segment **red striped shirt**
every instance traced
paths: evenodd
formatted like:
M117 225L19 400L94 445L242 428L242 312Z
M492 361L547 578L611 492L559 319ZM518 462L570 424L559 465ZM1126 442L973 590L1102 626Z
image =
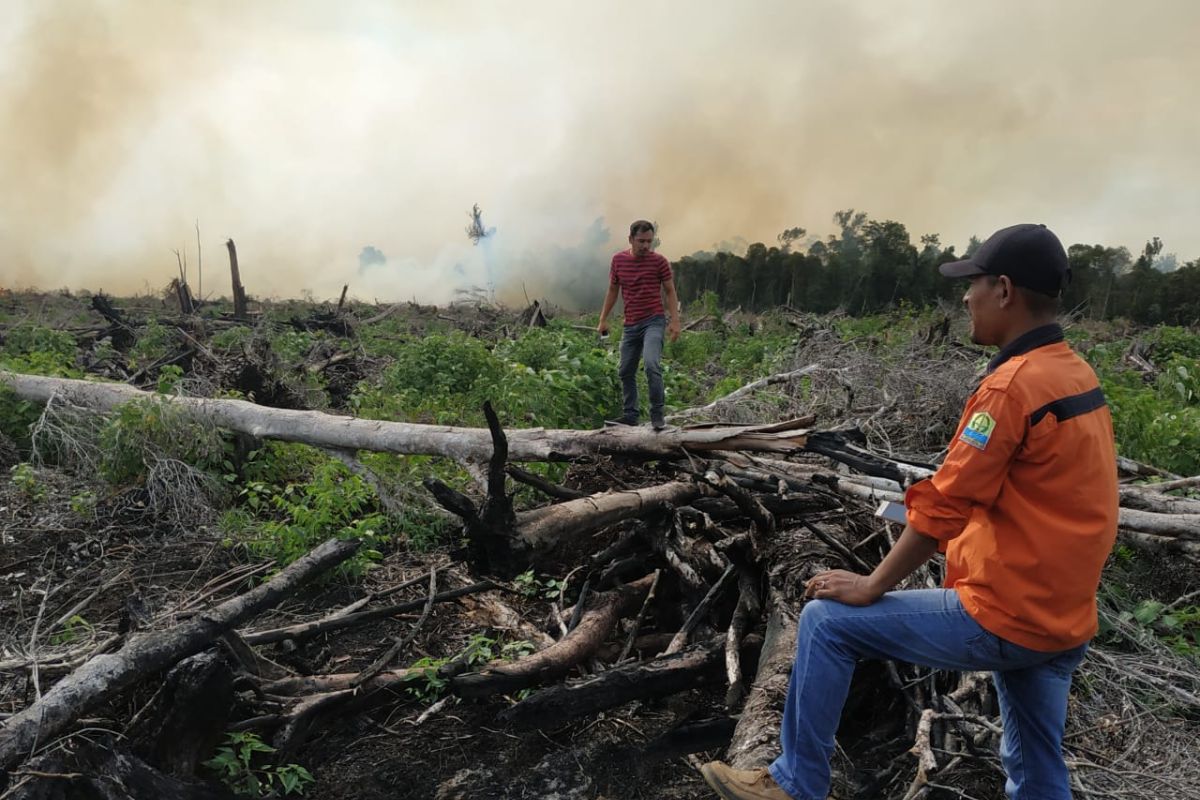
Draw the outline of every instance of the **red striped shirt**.
M632 325L654 316L665 314L661 294L661 285L672 278L671 268L667 259L658 253L651 253L641 258L636 258L627 250L613 255L610 272L610 283L620 287L624 308L624 325Z

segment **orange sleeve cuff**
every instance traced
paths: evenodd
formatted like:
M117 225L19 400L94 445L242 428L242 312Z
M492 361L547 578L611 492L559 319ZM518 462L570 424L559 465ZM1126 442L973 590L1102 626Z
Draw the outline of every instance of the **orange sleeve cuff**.
M912 528L925 535L943 542L957 537L965 527L970 517L970 503L966 501L956 501L940 493L929 478L911 486L906 493L905 500L907 521Z

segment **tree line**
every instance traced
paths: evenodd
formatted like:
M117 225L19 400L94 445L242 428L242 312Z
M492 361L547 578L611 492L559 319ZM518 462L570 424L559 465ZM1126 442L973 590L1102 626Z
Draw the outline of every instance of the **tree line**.
M937 234L923 235L915 244L904 224L870 219L865 213L847 209L833 215L838 231L824 239L809 237L802 227L782 231L775 245L751 243L742 254L726 251L698 252L675 263L676 281L681 301L689 304L712 292L723 309L741 308L757 312L784 305L820 314L840 309L854 315L871 314L906 304L926 307L941 300L957 302L963 293L963 283L942 278L936 266L962 258L953 246L943 247ZM1067 247L1073 278L1063 297L1063 310L1098 319L1125 318L1143 324L1200 325L1200 259L1177 267L1172 256L1164 255L1162 242L1155 236L1135 258L1127 247L1075 244ZM969 256L982 242L973 236L964 253Z

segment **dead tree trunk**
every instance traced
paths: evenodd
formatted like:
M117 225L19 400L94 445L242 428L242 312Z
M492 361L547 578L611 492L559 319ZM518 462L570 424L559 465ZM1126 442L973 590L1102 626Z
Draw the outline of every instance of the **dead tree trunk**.
M225 632L275 604L321 573L349 558L358 548L359 542L330 540L286 568L270 581L167 630L135 636L118 652L96 656L62 680L33 705L9 718L0 732L0 769L8 770L34 750L38 742L45 742L59 735L80 715L134 683L202 650Z
M678 481L636 490L608 492L524 512L517 515L517 528L524 540L535 546L547 547L568 534L573 538L587 536L606 527L628 519L644 517L648 513L673 505L684 505L701 496L703 490L701 486L688 482Z
M229 255L234 309L234 319L245 320L247 316L247 303L244 289L240 276L236 246L232 239L228 239L226 243Z
M488 462L495 449L489 430L403 423L342 417L320 412L269 408L240 400L199 398L158 395L122 385L18 374L0 370L0 382L14 390L20 398L43 403L51 397L106 412L132 400L154 399L216 426L262 438L300 442L323 448L442 456L475 463ZM679 458L690 452L741 450L757 452L796 453L803 451L810 432L793 421L768 425L703 426L656 432L648 428L622 426L590 431L569 430L519 429L506 432L509 461L564 461L588 455L617 455L638 458Z
M500 714L500 719L520 728L531 728L561 724L566 720L612 708L637 699L656 698L719 682L721 678L722 644L719 638L649 661L615 668L578 682L550 687L536 692Z
M737 769L752 769L766 766L777 756L782 701L786 694L796 645L797 620L782 597L772 594L771 609L756 677L728 750L729 763Z

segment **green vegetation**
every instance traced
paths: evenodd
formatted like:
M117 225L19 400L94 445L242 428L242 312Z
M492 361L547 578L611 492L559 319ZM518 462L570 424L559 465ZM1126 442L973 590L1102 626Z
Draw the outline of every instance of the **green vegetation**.
M63 377L82 377L82 372L76 368L76 344L73 336L69 333L35 325L21 324L6 332L3 344L0 348L0 368L17 372Z
M225 440L217 430L194 420L163 399L153 397L129 402L117 408L100 429L98 438L100 474L111 483L118 486L144 482L149 467L155 459L171 458L216 475L225 456Z
M322 542L330 538L362 540L363 545L353 558L341 565L342 575L357 578L374 562L382 557L378 547L390 540L391 522L377 508L374 493L366 483L339 462L329 460L318 464L305 482L280 485L251 480L244 484L239 494L242 505L226 513L221 524L233 543L239 543L256 557L273 559L282 565L294 561Z
M473 634L460 652L451 658L439 658L424 657L411 664L409 669L421 669L420 675L412 680L407 690L413 697L423 702L433 702L440 698L449 682L438 671L449 662L461 662L470 667L478 667L498 659L515 660L536 650L532 642L521 640L506 642L481 634Z
M46 488L37 477L31 465L27 463L21 463L11 467L11 482L26 499L32 502L39 502L45 498Z
M914 244L906 227L897 221L878 221L851 209L833 215L838 232L822 240L809 236L803 228L793 228L779 235L777 247L754 242L743 253L703 252L682 258L676 266L680 299L687 304L718 296L721 307L760 312L785 304L807 311L824 314L839 308L853 315L872 315L907 302L922 307L944 300L958 302L963 284L942 279L936 272L937 265L963 257L952 247L942 247L938 234L924 235ZM1064 295L1064 308L1078 311L1093 319L1125 318L1140 324L1196 325L1200 320L1200 259L1166 272L1175 260L1154 237L1136 258L1125 248L1075 243L1067 248L1074 279ZM969 254L980 243L974 239L964 253Z
M280 766L266 765L256 766L256 756L275 752L275 748L263 742L256 734L249 732L232 732L227 735L225 744L218 748L215 756L204 763L231 791L240 796L251 797L264 797L273 796L278 792L285 796L303 794L307 786L315 781L313 777L304 767L294 763Z
M1118 449L1121 454L1180 474L1191 475L1200 473L1200 354L1200 335L1181 328L1163 327L1154 330L1148 338L1160 374L1152 381L1147 381L1142 374L1122 363L1122 355L1129 346L1125 341L1116 340L1093 345L1083 351L1099 376L1112 412Z

